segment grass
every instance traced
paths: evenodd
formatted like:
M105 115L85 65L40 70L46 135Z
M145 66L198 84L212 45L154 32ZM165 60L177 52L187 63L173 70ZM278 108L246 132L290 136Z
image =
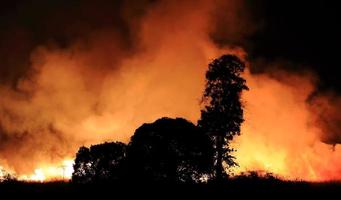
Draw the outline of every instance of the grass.
M298 196L313 196L320 195L327 196L341 193L341 182L317 182L295 181L285 181L272 176L260 176L248 174L229 179L228 181L218 184L213 183L190 185L192 184L147 184L127 183L105 184L74 184L70 182L57 181L44 183L34 182L9 181L0 183L0 193L20 195L45 195L56 194L64 196L72 194L73 195L88 197L90 195L108 195L140 196L157 196L159 192L164 196L177 198L187 196L191 198L195 196L199 197L208 196L224 196L228 197L237 196L268 197L272 199L278 199L276 197L283 197L283 195Z

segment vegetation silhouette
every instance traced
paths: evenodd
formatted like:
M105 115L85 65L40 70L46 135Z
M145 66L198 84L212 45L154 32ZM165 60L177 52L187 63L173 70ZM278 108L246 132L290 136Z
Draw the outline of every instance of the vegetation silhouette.
M144 124L135 131L128 146L127 156L129 165L132 169L134 179L142 181L184 183L192 183L204 181L211 175L213 163L213 147L210 139L201 129L185 119L179 118L174 119L166 118L161 118L150 124Z
M80 148L76 155L73 174L71 182L60 181L47 183L18 181L8 173L1 171L5 175L0 181L0 193L23 194L47 194L50 199L50 193L66 194L75 193L78 199L82 195L95 194L97 199L101 195L116 195L121 194L126 197L132 194L140 196L147 193L146 197L161 191L162 197L172 195L177 198L179 193L183 198L185 192L191 200L206 195L210 198L225 196L230 198L234 195L238 197L259 194L263 198L269 197L273 198L277 196L263 194L292 193L316 196L316 194L339 194L341 182L313 183L301 181L290 181L282 180L270 173L248 172L227 179L223 179L225 172L222 166L223 161L228 167L236 164L230 154L232 150L229 146L229 142L236 135L240 134L240 125L243 121L243 113L240 95L242 91L248 89L244 79L240 76L244 68L244 64L234 55L224 55L211 63L206 74L206 87L203 97L204 107L201 112L201 117L197 126L183 118L161 118L152 123L147 123L138 128L127 145L120 142L109 142ZM144 183L176 183L170 187L160 184L150 185Z
M76 183L93 183L116 182L124 182L128 181L141 182L186 183L193 183L207 180L212 172L213 160L213 147L210 138L199 128L187 120L180 118L173 119L169 118L161 118L152 123L144 124L135 131L128 146L122 143L117 142L105 143L91 146L91 148L81 147L76 155L74 170L72 177L72 181Z
M182 118L171 119L167 118L161 118L152 123L144 124L136 130L128 145L121 143L107 143L91 146L90 149L81 146L76 156L72 181L80 183L114 181L155 182L180 183L195 183L209 181L213 179L221 181L226 177L226 171L223 167L223 163L228 167L236 164L230 152L234 150L229 147L229 142L236 135L240 135L240 125L244 121L242 105L240 97L243 90L247 90L246 81L240 76L246 65L237 57L233 55L224 55L210 62L206 76L206 84L202 101L204 107L201 111L201 117L198 121L198 126Z
M226 168L237 165L231 153L234 150L228 145L235 135L239 135L241 123L244 121L243 116L243 110L241 100L241 94L243 90L248 90L245 79L241 77L241 73L244 71L245 65L237 56L231 55L224 55L212 61L209 65L208 71L206 73L206 84L202 100L204 107L201 111L201 117L198 121L198 126L202 128L206 133L210 135L215 145L215 177L216 181L221 181L227 175L223 164L225 164Z
M74 166L74 171L72 175L72 181L76 183L87 183L110 182L114 181L121 180L124 168L123 167L123 162L126 156L126 145L120 142L107 142L105 143L91 146L90 148L85 147L81 147L78 151L76 155Z

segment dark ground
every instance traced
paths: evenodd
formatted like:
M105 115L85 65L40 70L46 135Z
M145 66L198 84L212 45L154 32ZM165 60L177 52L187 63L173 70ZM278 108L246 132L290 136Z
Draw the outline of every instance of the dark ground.
M284 198L289 199L295 199L300 198L305 199L309 197L322 197L323 199L330 197L337 199L341 192L341 182L312 183L300 181L283 181L276 179L239 179L237 180L230 180L224 183L218 184L199 184L195 185L167 184L139 184L135 183L113 184L87 184L81 185L68 182L31 183L17 182L0 183L0 194L10 197L25 197L27 198L32 196L41 197L49 197L48 199L56 197L59 199L63 197L73 197L89 199L95 197L101 199L123 199L120 197L139 199L148 199L152 198L159 199L202 199L213 199L217 196L227 199L242 197L249 197L253 199L280 199Z

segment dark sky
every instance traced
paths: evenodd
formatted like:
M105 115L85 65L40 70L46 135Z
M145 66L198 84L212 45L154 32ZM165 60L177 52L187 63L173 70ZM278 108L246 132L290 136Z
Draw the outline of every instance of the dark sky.
M339 76L340 60L340 50L341 42L340 38L341 34L340 28L341 20L340 7L337 1L312 0L308 1L303 0L297 1L287 1L281 0L277 1L267 0L259 1L262 6L258 6L262 11L260 12L264 23L264 27L250 37L250 51L253 58L264 57L269 60L272 59L281 59L296 63L311 69L318 73L321 79L321 87L336 90L341 93L341 80ZM292 65L292 70L296 70L297 65Z
M0 9L1 14L0 21L0 83L15 85L18 79L26 73L29 66L30 55L33 49L40 45L44 45L52 43L61 47L67 47L77 39L86 38L92 31L107 28L114 27L116 32L119 34L125 35L127 40L131 39L127 23L127 18L139 17L147 7L150 0L131 0L127 1L121 0L71 0L36 0L18 1L6 0L1 2ZM126 41L128 44L132 41ZM132 5L127 6L128 3Z
M304 68L311 69L319 75L321 80L320 89L331 89L341 93L341 80L338 76L339 60L340 32L339 28L340 22L340 8L337 1L311 0L290 1L286 0L248 0L248 8L254 21L259 24L257 30L252 33L242 45L246 48L252 60L263 59L270 61L284 60L295 64L284 66L289 70L300 70ZM152 4L154 0L129 0L130 10L121 10L123 1L95 1L85 0L81 1L55 0L36 0L34 1L1 1L0 12L0 83L14 85L18 79L26 73L29 65L29 57L31 52L36 46L53 41L61 46L66 46L75 38L81 37L89 30L113 25L120 28L116 30L125 35L131 34L124 17L128 15L142 15L147 5ZM254 67L261 71L265 67ZM132 43L127 36L127 43Z

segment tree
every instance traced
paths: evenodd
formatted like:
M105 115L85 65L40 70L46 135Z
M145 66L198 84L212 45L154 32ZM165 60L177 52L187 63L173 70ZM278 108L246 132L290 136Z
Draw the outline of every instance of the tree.
M213 147L210 138L198 127L184 119L178 118L174 119L166 118L161 118L150 124L144 124L136 130L134 135L132 137L127 150L127 157L129 165L132 169L128 171L134 172L133 177L136 180L156 182L199 182L202 177L206 174L209 174L213 168L212 164L213 152Z
M122 143L118 142L113 142L109 143L105 143L91 146L90 148L85 147L81 147L77 153L74 166L74 171L72 175L72 181L78 183L104 182L113 181L120 179L122 174L123 166L123 162L126 156L126 145Z
M246 80L241 77L241 73L244 71L245 65L239 58L233 55L224 55L219 58L212 61L209 65L208 71L206 73L206 86L203 95L202 103L204 104L204 108L201 111L201 117L198 122L198 126L204 129L212 138L215 144L215 176L216 180L222 180L225 171L223 167L223 161L228 167L236 165L234 158L231 154L232 149L230 148L229 143L235 135L240 135L240 127L242 122L244 121L243 116L243 112L241 100L241 94L243 90L248 90L246 84Z

